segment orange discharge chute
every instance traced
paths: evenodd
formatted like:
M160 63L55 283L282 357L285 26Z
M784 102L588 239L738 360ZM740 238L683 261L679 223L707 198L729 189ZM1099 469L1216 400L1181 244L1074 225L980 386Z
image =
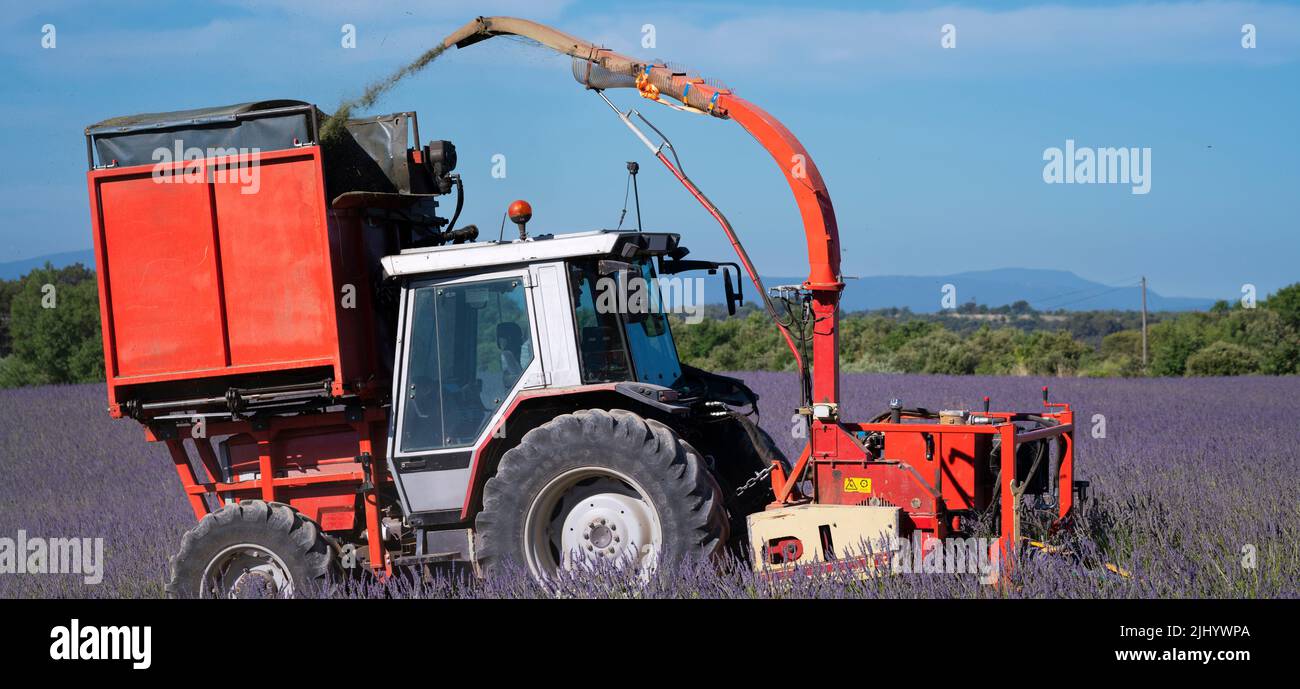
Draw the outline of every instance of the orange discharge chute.
M736 121L762 145L774 159L795 196L806 237L810 274L802 287L810 293L812 310L813 376L811 395L813 403L838 403L837 321L836 310L842 286L838 232L831 200L818 169L805 148L787 128L765 111L731 92L667 65L655 64L629 57L547 26L527 20L509 17L478 17L451 34L443 42L444 47L464 48L497 35L511 35L525 38L574 58L574 77L590 88L636 88L642 96L674 107ZM698 190L659 151L658 156L723 225L760 292L763 286L725 220ZM786 326L780 326L796 357L801 358Z

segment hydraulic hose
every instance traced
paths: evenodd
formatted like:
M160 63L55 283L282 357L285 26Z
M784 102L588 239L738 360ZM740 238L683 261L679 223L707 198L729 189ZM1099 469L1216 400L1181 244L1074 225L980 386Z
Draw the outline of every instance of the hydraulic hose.
M796 367L803 379L803 388L807 389L805 361L787 326L782 323L758 273L729 221L721 212L681 169L680 160L677 165L664 154L664 148L672 150L676 158L675 150L667 137L637 112L638 117L662 139L663 143L657 146L632 122L629 114L634 112L625 113L618 109L599 88L596 92L619 118L710 214L722 228L750 279L763 301L767 311L783 337L795 360ZM805 389L803 395L808 396Z
M655 155L678 180L716 220L723 229L745 270L764 302L766 309L783 336L795 359L797 370L804 371L803 358L788 328L782 323L767 293L763 283L729 221L696 185L669 160L660 149Z

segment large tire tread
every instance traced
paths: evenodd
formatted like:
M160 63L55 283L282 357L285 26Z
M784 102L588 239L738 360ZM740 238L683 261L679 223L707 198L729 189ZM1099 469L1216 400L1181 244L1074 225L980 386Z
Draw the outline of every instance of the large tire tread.
M525 564L524 522L533 497L554 477L567 470L585 466L605 466L633 478L640 484L658 513L663 537L660 553L668 559L714 555L728 539L729 519L723 506L719 486L710 473L701 455L666 425L626 410L589 409L561 415L527 432L518 446L505 453L495 474L484 486L483 508L474 520L477 537L476 558L485 575L501 571L511 563L518 567Z
M269 549L283 561L293 577L298 594L307 587L324 586L336 565L335 548L315 523L289 505L259 500L247 500L227 504L202 518L198 524L183 536L179 550L169 561L170 578L165 587L166 595L171 598L191 598L200 596L203 573L209 562L225 548L242 543L252 543Z

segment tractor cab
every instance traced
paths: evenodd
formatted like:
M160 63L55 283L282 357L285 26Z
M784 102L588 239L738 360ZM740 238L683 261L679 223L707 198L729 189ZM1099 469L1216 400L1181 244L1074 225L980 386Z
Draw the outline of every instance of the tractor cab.
M686 253L677 234L602 230L495 242L478 242L409 249L382 259L385 276L400 285L393 391L394 408L389 456L410 515L461 508L474 455L491 441L511 432L504 422L520 399L613 392L662 405L677 401L687 388L661 294L658 267L662 260L669 269Z

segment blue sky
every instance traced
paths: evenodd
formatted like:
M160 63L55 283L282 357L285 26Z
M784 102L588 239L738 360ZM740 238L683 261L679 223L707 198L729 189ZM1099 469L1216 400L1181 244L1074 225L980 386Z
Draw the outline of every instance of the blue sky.
M668 3L517 2L257 2L155 3L5 2L0 18L0 153L0 262L90 246L83 127L110 116L284 97L315 102L327 111L479 14L529 17L629 53L679 62L726 84L780 118L803 140L827 181L839 217L846 275L935 274L1013 266L1071 270L1089 279L1120 285L1144 273L1162 294L1232 298L1249 282L1263 294L1300 279L1300 192L1300 5L1283 3L769 2ZM563 232L615 225L622 204L627 160L642 161L641 194L647 229L680 231L696 256L727 257L729 249L716 226L594 96L572 82L567 61L509 40L496 39L446 56L387 95L375 111L418 110L422 136L455 141L468 196L463 220L494 231L509 200L527 197L534 206L533 232ZM617 103L637 106L674 140L690 175L731 217L765 275L806 274L802 235L792 198L771 161L735 123L673 112L624 92L612 93ZM1079 146L1151 148L1151 193L1134 196L1127 185L1044 184L1043 151L1069 139ZM1241 26L1256 26L1257 48L1241 48ZM506 155L507 177L491 178L492 155ZM342 48L342 24L356 26L357 47ZM944 24L956 26L956 48L939 46ZM656 48L641 48L643 25L654 24ZM55 26L56 48L40 47L45 24Z

